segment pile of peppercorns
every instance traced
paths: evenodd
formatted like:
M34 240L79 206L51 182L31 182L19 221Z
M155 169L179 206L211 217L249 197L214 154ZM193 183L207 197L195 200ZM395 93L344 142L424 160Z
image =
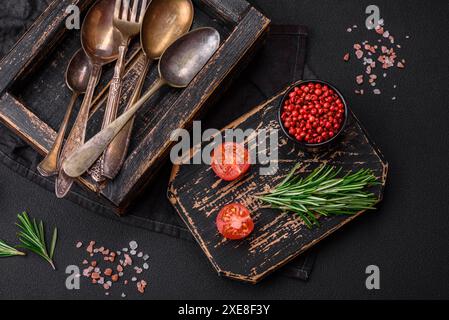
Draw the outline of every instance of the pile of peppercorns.
M343 102L339 95L334 90L325 84L314 82L308 82L295 87L289 94L282 107L281 114L281 120L284 127L290 136L301 142L309 144L321 144L331 139L338 134L342 127L345 119L345 107Z

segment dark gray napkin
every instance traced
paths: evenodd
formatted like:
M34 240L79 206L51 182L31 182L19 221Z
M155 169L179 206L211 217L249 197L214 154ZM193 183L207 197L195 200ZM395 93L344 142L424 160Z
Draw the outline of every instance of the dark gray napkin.
M313 74L304 66L306 50L307 29L300 26L272 26L269 34L264 45L241 76L235 81L226 94L206 115L203 122L203 128L221 128L277 93L293 82L304 77L313 79ZM68 199L92 211L123 223L131 225L151 231L163 233L171 236L193 241L193 238L166 198L166 190L172 165L168 162L162 169L151 185L147 188L126 217L119 218L111 210L107 203L102 199L76 186L70 194ZM36 172L36 166L43 159L33 149L0 123L0 161L19 174L52 192L54 191L54 180L42 177ZM4 55L11 47L18 37L46 5L46 1L7 0L0 2L0 54ZM315 258L314 253L309 253L291 262L279 272L289 276L305 280L309 277Z

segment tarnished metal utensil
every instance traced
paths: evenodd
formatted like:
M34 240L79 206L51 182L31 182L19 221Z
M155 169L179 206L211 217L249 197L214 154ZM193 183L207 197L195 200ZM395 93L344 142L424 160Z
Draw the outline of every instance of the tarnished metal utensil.
M144 55L144 70L140 75L128 105L125 110L126 111L130 109L132 105L136 103L140 97L149 67L153 61L158 60L169 45L189 30L193 22L194 10L191 0L153 0L148 7L141 26L141 44ZM112 142L108 147L104 154L102 161L102 175L106 178L111 180L115 178L123 164L126 156L130 140L134 120L134 116Z
M92 68L90 61L82 49L79 49L74 55L70 61L65 74L65 78L66 86L73 92L72 97L60 127L59 131L52 148L43 161L39 164L37 168L40 174L47 177L58 174L59 164L58 160L60 155L65 135L73 108L79 96L85 93L89 80Z
M112 121L116 119L119 106L122 89L125 64L125 59L129 43L132 38L139 34L144 15L147 7L147 0L133 0L132 5L130 0L115 0L116 2L113 20L113 25L122 34L122 42L119 47L119 56L116 63L114 71L114 75L111 81L102 127L103 128L110 124ZM111 169L108 163L101 159L99 162L99 174L94 174L93 178L99 182L105 180L103 177L103 171L106 175ZM95 172L94 167L91 171Z
M92 66L92 71L84 99L73 127L65 144L60 159L61 163L84 143L90 108L95 88L101 75L102 66L117 59L119 54L119 46L122 42L121 34L113 27L113 18L115 6L115 0L99 0L91 7L84 20L81 32L81 42L84 50L91 62ZM66 196L74 182L73 178L66 175L63 170L59 170L59 175L56 180L55 191L58 198Z
M214 28L201 28L190 32L180 38L176 41L165 51L160 60L159 65L159 71L160 77L147 92L143 95L141 99L127 111L70 156L62 165L64 171L71 177L79 177L100 157L103 152L115 137L152 95L165 85L167 85L177 88L183 88L188 86L189 84L207 63L218 49L220 45L220 35Z

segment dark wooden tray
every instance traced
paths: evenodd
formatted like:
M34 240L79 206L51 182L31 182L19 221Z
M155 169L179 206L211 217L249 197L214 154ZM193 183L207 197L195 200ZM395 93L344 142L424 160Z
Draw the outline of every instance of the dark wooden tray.
M345 171L370 168L382 182L371 190L381 201L387 175L388 165L381 153L367 135L355 116L351 113L342 141L331 150L315 155L307 154L299 150L296 145L280 134L279 155L279 170L274 176L259 176L259 165L254 165L247 177L242 180L230 183L219 180L208 165L183 165L174 167L168 192L169 198L181 217L192 232L204 252L218 273L223 276L251 283L255 283L296 257L350 221L360 216L363 212L350 216L334 216L320 219L321 227L309 229L294 215L281 213L277 210L261 208L262 204L251 196L268 190L280 182L296 163L303 162L302 171L305 175L321 164L327 163L343 167ZM233 202L240 202L252 210L255 221L255 230L249 238L242 241L226 241L218 232L215 226L216 215L223 206ZM252 129L280 129L277 120L278 106L286 90L231 124L227 128Z
M216 27L222 37L222 44L219 50L193 82L185 90L166 89L149 101L137 116L128 157L121 172L114 181L102 186L98 185L88 176L83 177L78 181L90 190L100 194L122 213L150 180L164 161L171 146L169 139L171 132L177 128L188 127L194 119L222 93L232 79L243 67L260 43L269 25L269 20L244 0L193 0L195 7L195 16L193 28L204 26ZM84 14L95 0L55 0L50 5L4 59L0 62L0 120L44 156L51 147L71 94L64 84L64 73L70 58L80 47L79 31L65 29L66 9L70 4L78 5ZM100 129L108 82L112 77L113 65L109 65L105 70L98 90L89 126L88 137ZM137 73L142 67L142 58L138 50L138 39L128 57L128 65L122 106L126 105L130 90L137 78ZM158 69L153 66L147 80L147 87L156 79Z

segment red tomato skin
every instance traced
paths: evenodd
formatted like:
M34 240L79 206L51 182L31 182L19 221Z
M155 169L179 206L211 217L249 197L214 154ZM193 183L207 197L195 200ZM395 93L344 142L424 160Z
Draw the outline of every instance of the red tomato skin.
M254 223L252 218L248 209L242 205L238 203L232 203L222 208L216 219L216 225L218 230L221 235L230 240L241 240L249 236L253 232L254 228ZM235 208L244 213L244 215L236 218L237 220L241 221L242 224L246 224L246 230L242 233L235 229L233 229L237 231L235 233L231 233L226 231L227 222L223 221L223 218L227 211L233 208Z
M215 148L212 154L212 158L211 165L212 169L219 178L225 181L230 182L241 178L247 173L250 168L250 157L248 152L246 148L239 144L235 143L228 142L222 144ZM235 148L236 152L243 151L244 153L244 158L246 161L242 164L225 165L218 163L215 156L217 152L221 152L226 149L231 147ZM228 169L230 169L234 172L224 172L222 166L228 166ZM236 156L233 157L236 158Z

